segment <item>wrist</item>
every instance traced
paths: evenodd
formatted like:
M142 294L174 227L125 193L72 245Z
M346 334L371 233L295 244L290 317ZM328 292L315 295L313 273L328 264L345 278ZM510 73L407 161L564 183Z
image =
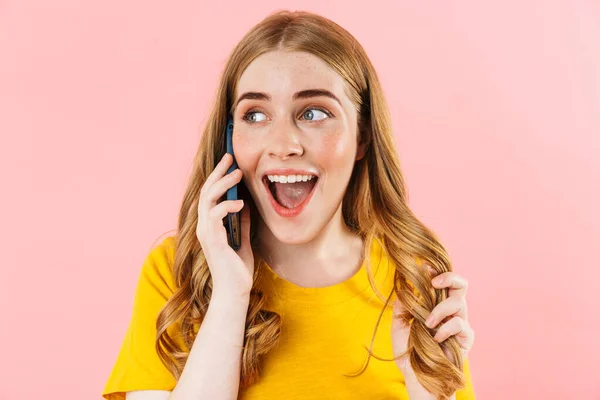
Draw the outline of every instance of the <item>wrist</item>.
M211 301L223 302L238 303L245 303L249 302L250 294L250 289L243 289L235 287L227 287L223 286L221 287L215 287L211 295Z

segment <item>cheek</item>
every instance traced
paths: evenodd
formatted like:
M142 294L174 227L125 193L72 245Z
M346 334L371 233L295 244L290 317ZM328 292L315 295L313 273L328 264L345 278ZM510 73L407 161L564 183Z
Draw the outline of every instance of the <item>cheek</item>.
M356 144L347 132L334 132L323 137L318 146L318 152L323 163L333 168L338 167L340 171L345 169L340 167L344 164L349 163L352 165L354 161L356 149Z
M256 147L256 141L250 140L248 136L244 135L238 134L234 132L233 139L233 149L236 162L238 166L244 173L246 175L249 169L251 169L255 162L256 154L258 153L258 149Z

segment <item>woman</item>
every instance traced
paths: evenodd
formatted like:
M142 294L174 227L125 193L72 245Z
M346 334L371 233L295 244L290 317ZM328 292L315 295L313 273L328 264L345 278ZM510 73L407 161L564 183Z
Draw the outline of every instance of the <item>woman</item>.
M282 11L271 15L249 31L228 58L211 116L207 122L181 209L177 234L166 239L150 253L143 266L127 336L103 394L108 399L310 399L475 399L466 357L475 338L466 315L466 280L451 271L449 256L433 234L410 211L382 90L372 65L359 43L347 31L328 19L311 13ZM241 211L242 247L236 251L228 245L223 219L227 214ZM224 127L229 116L234 120L233 147L238 169L227 174L233 159L224 150ZM221 201L226 190L239 183L243 200Z

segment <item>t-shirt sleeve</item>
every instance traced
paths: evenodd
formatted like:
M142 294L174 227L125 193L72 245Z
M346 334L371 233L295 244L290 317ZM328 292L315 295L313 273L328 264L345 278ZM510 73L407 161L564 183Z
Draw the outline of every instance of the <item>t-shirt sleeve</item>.
M463 372L465 380L465 386L461 389L457 390L456 395L456 400L474 400L476 399L470 370L470 366L468 357L463 360Z
M135 293L132 315L116 361L103 390L102 395L104 399L113 400L126 399L125 392L136 390L173 390L176 384L176 380L162 362L155 349L156 329L157 316L175 290L172 269L175 246L175 240L173 236L165 239L150 251L142 266ZM177 324L173 324L168 329L169 334Z

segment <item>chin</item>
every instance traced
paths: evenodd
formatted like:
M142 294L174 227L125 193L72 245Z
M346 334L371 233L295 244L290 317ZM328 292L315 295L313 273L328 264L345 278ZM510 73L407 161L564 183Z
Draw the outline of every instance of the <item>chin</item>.
M269 224L267 224L271 232L275 239L284 244L296 245L300 244L304 244L309 242L314 239L318 232L314 232L315 229L309 229L312 227L306 226L284 226L285 224L280 224L276 227L269 226Z

